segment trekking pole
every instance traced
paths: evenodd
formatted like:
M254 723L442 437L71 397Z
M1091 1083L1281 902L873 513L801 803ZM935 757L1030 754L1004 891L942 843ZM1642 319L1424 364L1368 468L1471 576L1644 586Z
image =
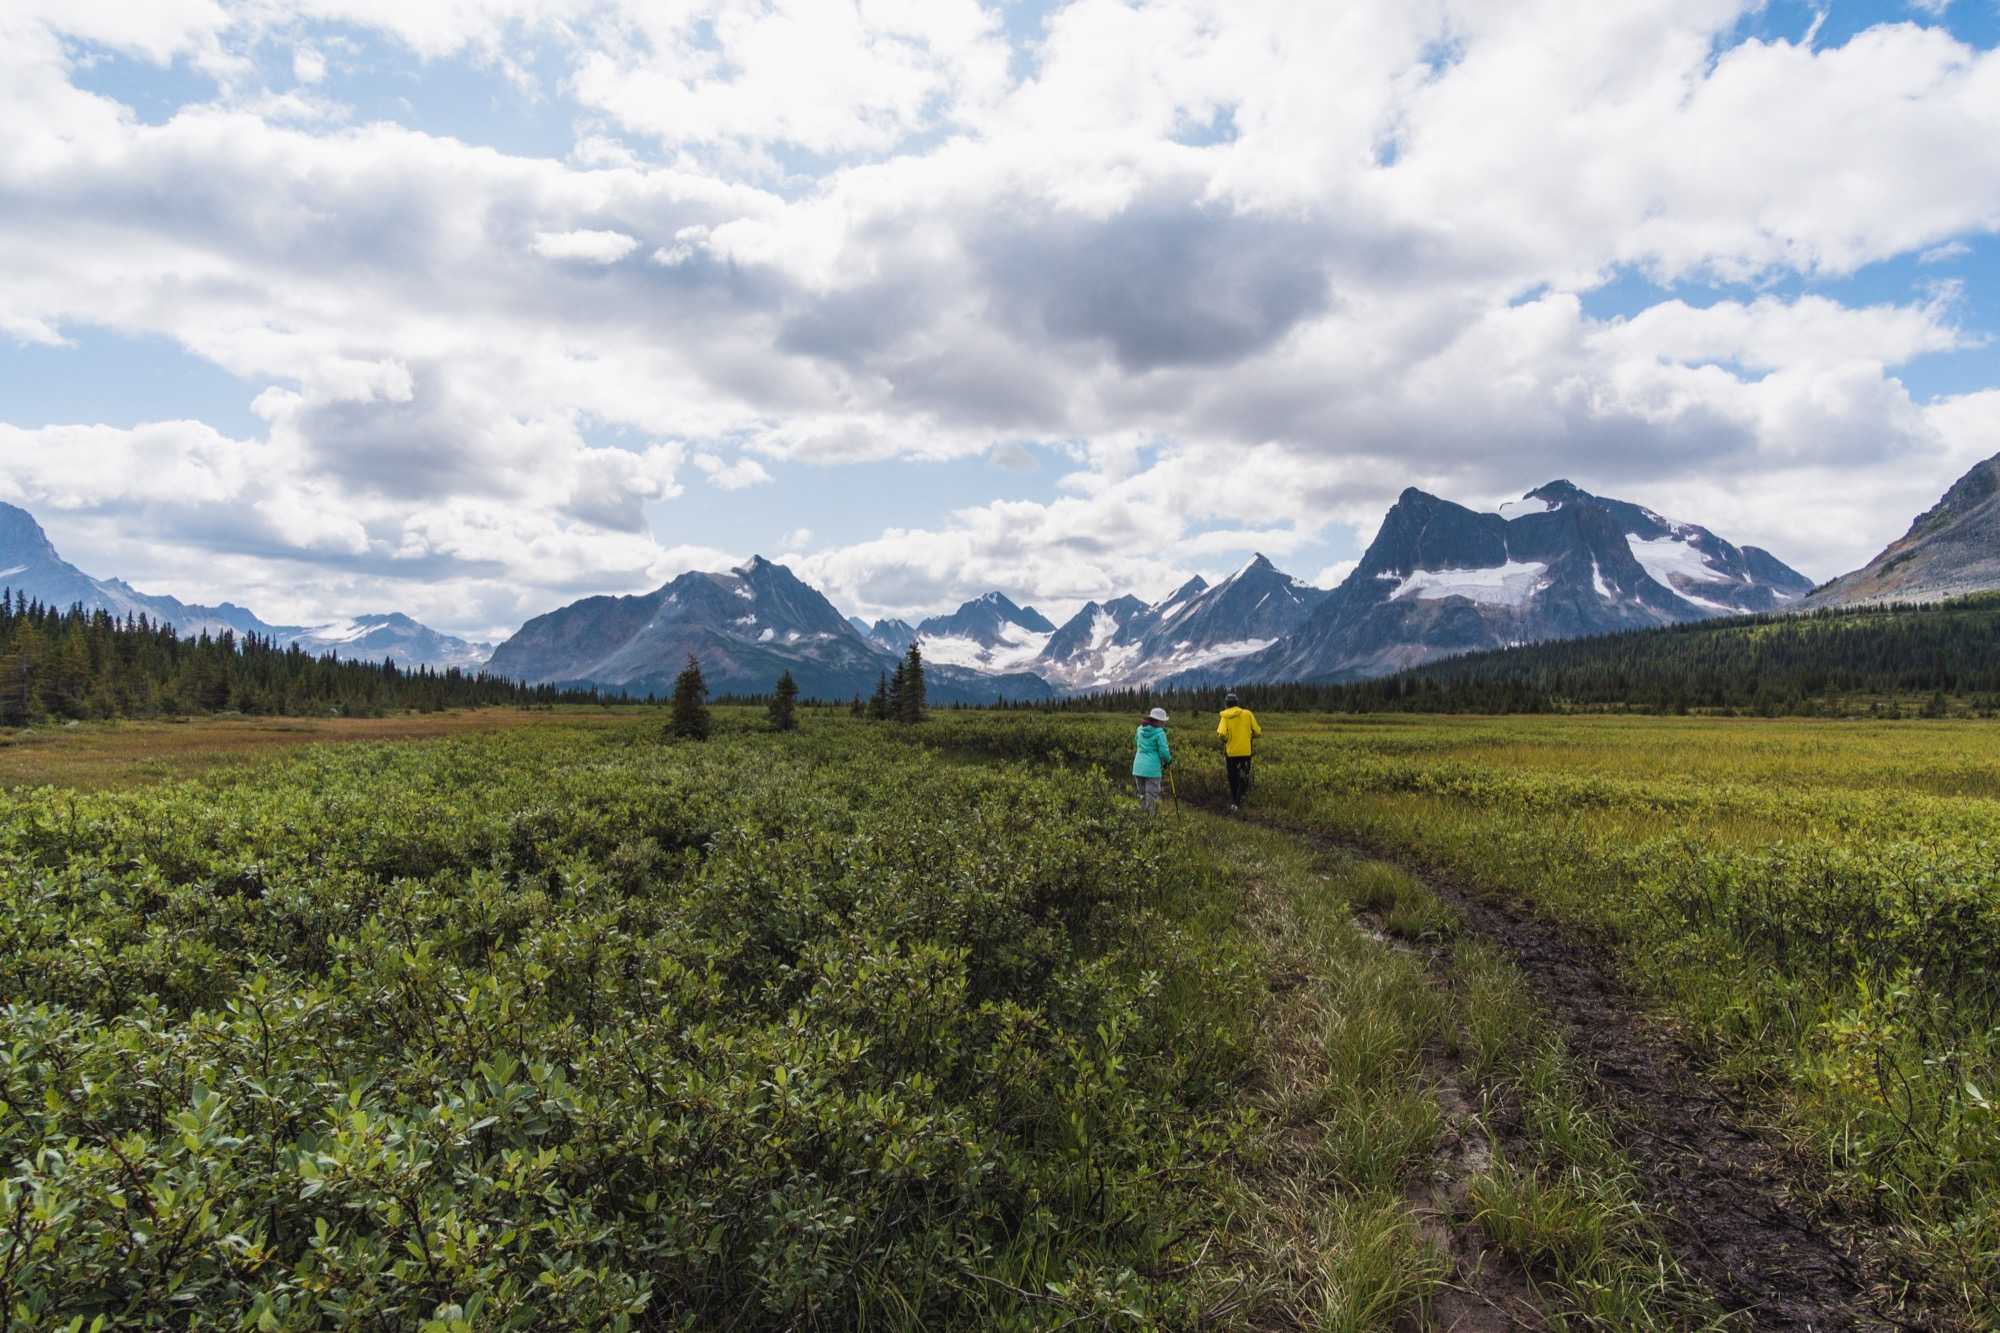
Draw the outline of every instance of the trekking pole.
M1177 782L1174 775L1173 766L1169 764L1164 771L1167 776L1169 791L1172 796L1177 819L1182 815L1182 808L1177 789Z

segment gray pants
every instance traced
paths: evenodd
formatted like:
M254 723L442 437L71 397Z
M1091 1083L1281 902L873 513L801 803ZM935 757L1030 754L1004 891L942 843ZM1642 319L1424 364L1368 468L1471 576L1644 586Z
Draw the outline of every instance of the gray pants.
M1149 812L1154 811L1160 799L1162 791L1162 779L1157 777L1134 776L1138 797L1142 810Z

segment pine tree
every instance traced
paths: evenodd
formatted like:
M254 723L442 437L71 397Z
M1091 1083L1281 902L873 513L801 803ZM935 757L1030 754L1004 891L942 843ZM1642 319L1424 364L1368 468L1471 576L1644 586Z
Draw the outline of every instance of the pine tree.
M782 733L797 730L795 708L799 689L790 673L788 669L781 674L768 707L768 716L774 728Z
M902 721L903 717L907 678L907 660L901 660L889 678L884 715L887 720Z
M39 677L44 653L42 637L31 619L24 615L17 615L9 649L0 658L0 724L23 725L34 720L41 710Z
M686 666L675 680L668 731L671 736L684 739L706 740L710 733L710 715L706 705L707 689L697 660L691 653Z
M89 649L83 620L71 619L69 627L49 654L47 692L49 708L59 716L67 718L81 718L87 713L86 699L91 683L91 667Z
M882 673L878 678L878 684L868 706L868 715L871 720L880 721L887 720L889 716L889 681L886 673Z
M853 699L850 711L852 718L864 718L867 714L867 706L862 697L857 693Z
M912 642L898 671L898 677L902 683L897 699L896 717L899 721L912 724L924 721L927 716L926 690L922 658L917 644Z

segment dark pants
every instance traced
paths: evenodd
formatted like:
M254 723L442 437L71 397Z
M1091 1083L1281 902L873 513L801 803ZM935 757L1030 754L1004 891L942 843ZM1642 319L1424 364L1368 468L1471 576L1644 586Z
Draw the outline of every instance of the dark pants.
M1227 774L1230 793L1230 802L1234 807L1243 805L1251 784L1251 757L1226 757Z

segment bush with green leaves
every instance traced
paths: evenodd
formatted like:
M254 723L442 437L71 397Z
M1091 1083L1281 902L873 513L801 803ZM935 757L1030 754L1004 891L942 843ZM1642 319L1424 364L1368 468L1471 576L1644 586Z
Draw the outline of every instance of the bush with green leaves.
M1181 1281L1202 1179L1242 1132L1234 1094L1253 1059L1259 975L1237 945L1188 933L1176 913L1209 887L1096 775L945 766L879 729L843 726L782 738L725 719L710 746L660 748L644 723L606 734L548 728L421 745L313 749L235 775L123 794L18 793L0 798L0 1311L10 1326L450 1329L1142 1326L1188 1318Z

